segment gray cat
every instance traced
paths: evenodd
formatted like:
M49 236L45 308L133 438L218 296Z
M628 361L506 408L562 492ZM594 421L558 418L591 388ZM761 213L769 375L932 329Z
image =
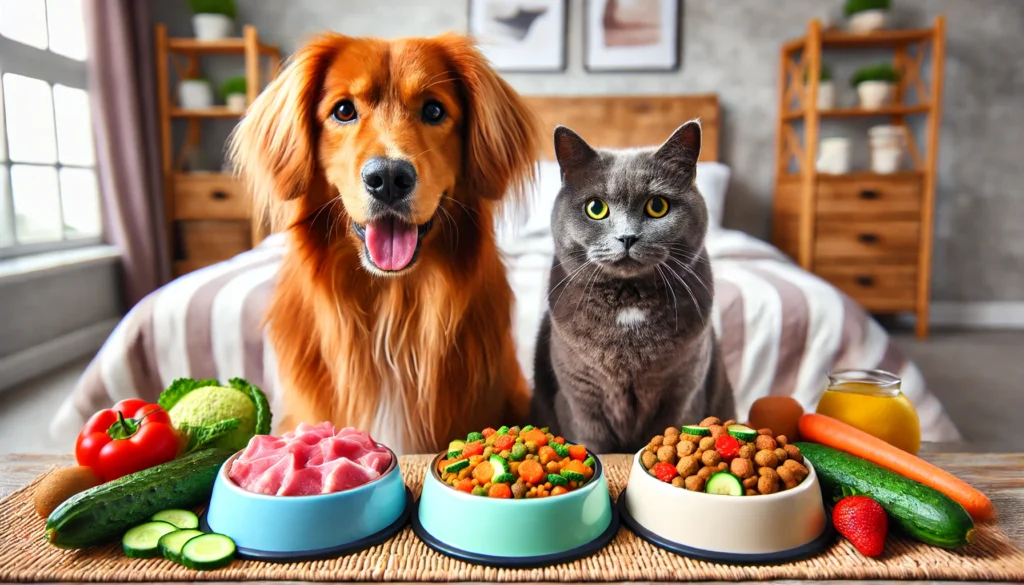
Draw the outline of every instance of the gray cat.
M554 133L555 149L563 178L551 217L556 251L549 283L548 310L540 329L535 358L535 383L531 423L552 429L598 452L634 452L667 427L695 423L712 414L724 420L735 417L734 396L726 376L711 324L713 280L704 241L708 225L707 208L695 184L696 162L700 151L701 131L699 121L690 121L679 128L658 148L622 150L594 149L567 127L558 127Z

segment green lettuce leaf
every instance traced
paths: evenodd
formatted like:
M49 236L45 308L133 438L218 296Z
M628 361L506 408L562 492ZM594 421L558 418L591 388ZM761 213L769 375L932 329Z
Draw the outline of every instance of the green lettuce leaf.
M254 434L259 435L268 435L271 431L271 422L272 416L268 400L265 395L259 388L240 378L233 378L228 381L231 387L244 393L250 397L254 404L256 409L256 418Z
M178 431L185 433L189 437L189 441L185 451L187 454L203 448L207 445L226 435L237 428L241 421L237 418L233 418L220 421L212 425L206 426L193 426L185 424L180 425Z
M219 381L212 379L196 380L189 378L180 378L173 381L171 385L162 392L158 400L158 404L167 412L186 395L192 391L201 388L212 386L220 386Z

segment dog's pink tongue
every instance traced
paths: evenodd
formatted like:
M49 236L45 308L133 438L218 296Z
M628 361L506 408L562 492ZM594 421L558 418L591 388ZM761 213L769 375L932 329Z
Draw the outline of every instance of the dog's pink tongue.
M367 224L365 232L365 240L367 248L375 265L382 270L395 271L401 270L409 265L415 253L418 238L417 227L389 218L371 222Z

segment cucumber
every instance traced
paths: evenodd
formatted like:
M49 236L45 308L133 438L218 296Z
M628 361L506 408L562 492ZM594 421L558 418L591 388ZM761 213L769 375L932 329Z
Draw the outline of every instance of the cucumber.
M562 458L569 456L569 451L567 446L551 441L550 445L555 451L558 456Z
M448 448L447 457L450 459L458 457L462 454L465 445L465 441L454 440L450 442Z
M197 529L199 525L199 518L192 512L187 510L177 509L164 510L153 515L151 521L163 521L171 524L180 530Z
M547 479L553 486L557 486L568 487L568 480L560 475L556 474L548 474Z
M501 426L496 432L497 436L508 434L510 429L508 426Z
M510 473L510 468L505 459L500 456L495 454L490 456L489 461L493 469L492 483L504 483L500 478L505 475Z
M444 473L450 474L457 473L463 469L469 467L470 464L469 459L462 459L451 462L444 467Z
M204 533L199 530L189 529L184 530L179 530L166 534L159 539L159 545L160 551L165 558L171 561L181 563L181 550L187 541Z
M710 436L710 428L702 427L698 425L687 425L682 427L681 426L681 431L686 434L700 436Z
M973 541L975 532L974 522L962 506L941 492L859 457L819 444L799 442L795 444L806 458L814 465L826 502L831 504L835 497L841 496L843 486L860 494L868 495L882 506L900 529L909 536L930 545L951 549L957 548Z
M734 496L744 496L744 489L740 480L732 474L726 471L721 471L712 475L708 480L705 487L705 493Z
M127 557L134 558L152 558L160 555L159 541L164 535L175 532L179 529L166 522L157 521L143 524L128 530L122 538L122 547Z
M213 570L225 567L232 562L236 549L235 544L231 538L218 534L205 534L191 539L183 546L181 556L182 564L188 568L199 570Z
M589 456L584 460L583 464L593 469L596 463L595 460L593 456Z
M492 480L492 483L503 483L510 484L515 482L515 476L511 473L504 473L497 476Z
M216 476L222 464L233 454L230 450L208 449L193 453L167 463L123 477L77 494L63 503L48 516L45 531L46 540L57 547L75 549L115 541L129 529L147 521L156 513L169 508L191 508L208 503Z
M570 481L582 482L586 479L584 475L578 472L567 469L563 469L559 472L561 476Z
M730 426L726 429L730 435L734 437L748 442L756 439L757 435L757 431L744 425L735 424Z

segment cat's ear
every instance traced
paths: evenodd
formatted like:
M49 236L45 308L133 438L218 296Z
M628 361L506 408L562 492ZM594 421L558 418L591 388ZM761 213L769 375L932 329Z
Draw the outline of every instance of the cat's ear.
M557 161L563 173L582 167L597 158L597 153L585 140L569 128L558 125L554 132L554 148Z
M687 122L678 128L674 132L658 149L657 156L668 160L672 160L688 166L695 165L699 156L701 145L701 125L698 118Z

